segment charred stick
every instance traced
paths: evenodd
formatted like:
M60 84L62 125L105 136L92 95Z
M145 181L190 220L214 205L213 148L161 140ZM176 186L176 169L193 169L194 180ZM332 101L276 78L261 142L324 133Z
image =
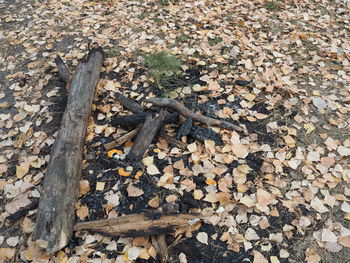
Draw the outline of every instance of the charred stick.
M147 98L145 101L161 107L167 107L177 111L184 116L188 118L192 118L193 120L201 122L209 126L216 126L227 129L239 131L243 131L244 130L240 127L231 123L224 121L204 116L193 112L180 103L173 99L163 98Z
M144 111L144 107L139 104L131 99L125 96L118 92L116 92L115 95L115 99L121 103L124 107L131 111L135 113L139 113Z

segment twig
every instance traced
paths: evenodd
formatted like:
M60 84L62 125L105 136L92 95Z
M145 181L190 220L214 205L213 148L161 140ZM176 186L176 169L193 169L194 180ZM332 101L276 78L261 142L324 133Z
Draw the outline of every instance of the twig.
M209 126L216 126L227 129L239 131L243 131L244 130L240 127L231 123L224 121L204 116L193 112L180 103L173 99L163 98L147 98L145 101L156 105L162 107L167 107L177 111L184 116L188 118L192 118L193 120L198 121L204 123Z
M187 148L187 144L170 136L166 135L162 137L167 141L168 141L168 143L172 144L181 149L186 150Z
M139 131L142 128L143 124L139 124L135 129L127 133L113 141L108 143L104 144L104 148L107 150L109 150L115 147L119 146L124 143L133 138Z

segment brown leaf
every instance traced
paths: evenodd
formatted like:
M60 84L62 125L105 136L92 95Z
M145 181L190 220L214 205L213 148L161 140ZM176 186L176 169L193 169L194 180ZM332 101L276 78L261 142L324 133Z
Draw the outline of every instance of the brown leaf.
M128 196L132 197L136 197L140 196L144 194L144 191L143 190L136 187L132 185L129 185L127 189L128 195Z
M267 259L259 252L258 251L254 251L253 254L254 254L254 258L253 263L269 263Z
M265 190L261 189L258 189L257 192L257 198L259 205L264 206L268 205L275 201L275 196L271 194Z

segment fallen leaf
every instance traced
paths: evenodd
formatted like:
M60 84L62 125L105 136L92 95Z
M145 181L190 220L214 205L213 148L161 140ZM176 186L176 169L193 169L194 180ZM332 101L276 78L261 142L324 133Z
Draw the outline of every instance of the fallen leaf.
M208 245L208 234L205 232L199 232L196 237L197 240L202 243Z
M348 236L341 236L339 237L337 242L344 247L350 248L350 237Z
M147 203L152 207L155 208L158 208L160 203L160 200L158 196L157 196L153 198Z
M14 247L18 245L17 244L19 243L19 237L17 236L13 237L11 237L7 238L6 242L8 246L9 245L10 247Z
M275 201L275 199L274 195L271 194L265 190L261 189L258 189L257 192L257 198L259 205L264 206L268 205Z
M16 174L17 178L22 178L29 172L29 168L30 166L29 162L25 162L23 163L22 163L18 166L16 168Z
M259 240L260 238L259 236L253 228L248 228L245 233L245 236L246 240L251 241L255 240Z
M257 251L253 251L254 258L253 263L269 263L267 259L259 252Z
M132 197L136 197L140 196L144 194L144 191L143 190L132 185L129 185L127 188L128 196Z
M337 237L333 232L328 229L323 229L321 233L321 241L324 242L329 242L333 243L337 242Z
M153 164L152 164L148 166L147 169L147 173L151 175L153 175L160 174L160 173L157 167Z
M340 146L337 148L337 152L338 152L340 156L350 156L350 148L342 146Z
M89 211L87 207L85 206L81 206L77 209L76 213L77 215L81 220L88 216Z
M323 204L319 198L315 197L311 202L310 206L316 210L316 211L320 213L324 213L329 212L329 209L323 205Z

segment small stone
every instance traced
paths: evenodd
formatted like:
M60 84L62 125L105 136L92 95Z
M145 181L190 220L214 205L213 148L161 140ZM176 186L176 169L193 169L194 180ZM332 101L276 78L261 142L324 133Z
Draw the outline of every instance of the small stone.
M312 100L315 107L319 109L325 109L327 106L327 102L324 100L318 97L317 97Z

